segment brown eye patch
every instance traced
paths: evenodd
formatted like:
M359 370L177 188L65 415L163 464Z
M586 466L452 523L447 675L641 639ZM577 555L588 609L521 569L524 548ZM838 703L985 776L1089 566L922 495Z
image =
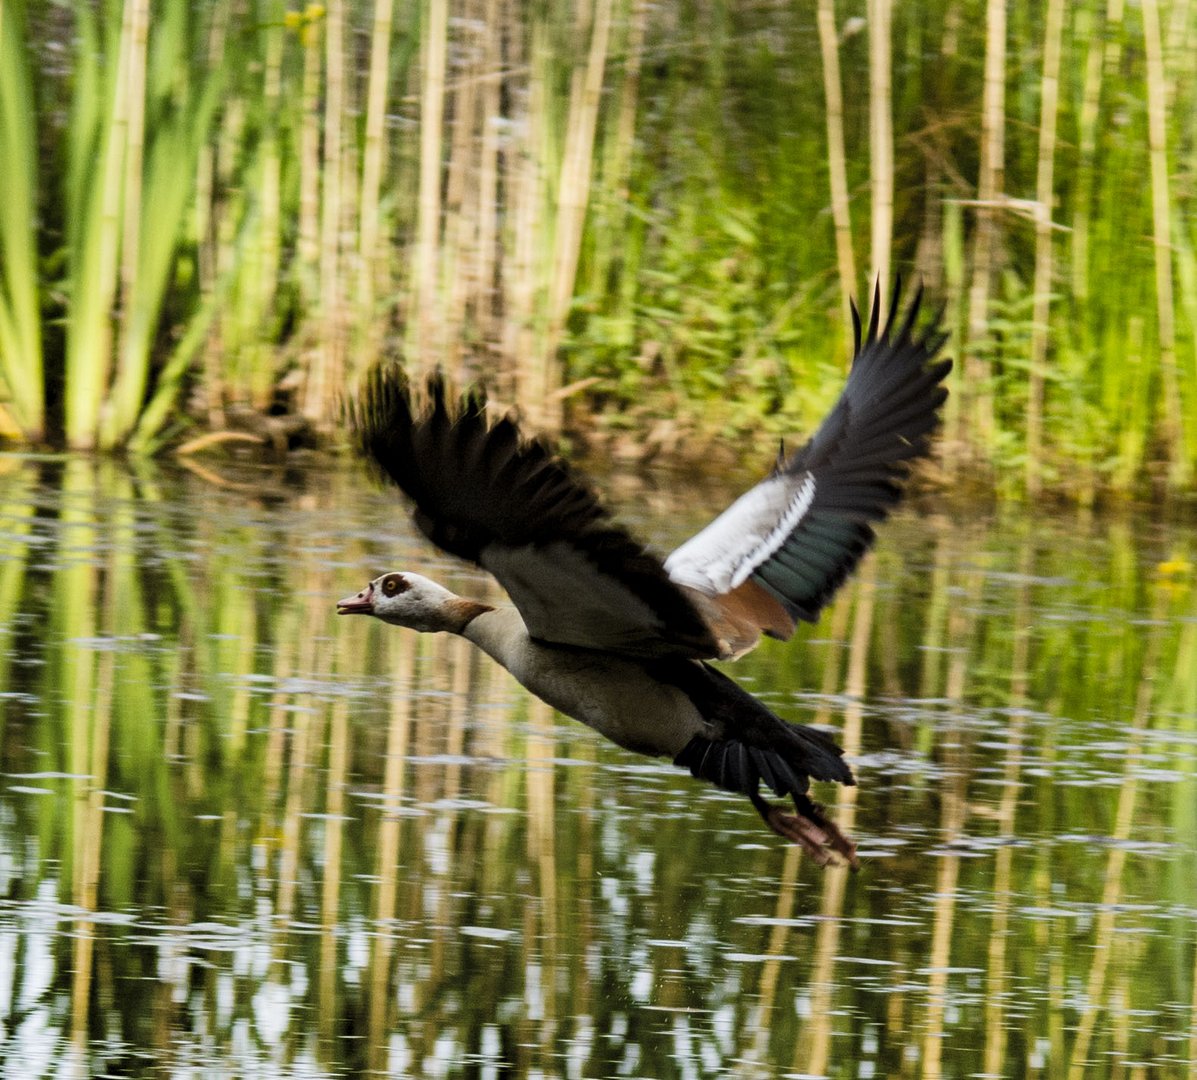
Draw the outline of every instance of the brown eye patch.
M382 590L385 596L392 597L409 588L409 586L405 579L399 574L391 574L384 578L382 584Z

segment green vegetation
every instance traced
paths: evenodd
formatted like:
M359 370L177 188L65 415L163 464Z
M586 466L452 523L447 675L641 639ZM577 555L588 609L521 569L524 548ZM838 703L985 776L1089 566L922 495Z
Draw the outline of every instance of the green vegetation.
M574 7L479 0L339 0L290 9L280 0L185 5L174 0L0 0L0 147L6 179L0 214L0 395L5 431L19 440L152 450L194 425L224 429L237 409L298 413L319 430L335 429L339 397L381 352L486 381L547 429L563 422L656 435L700 452L708 437L761 429L789 435L809 429L836 388L847 348L846 297L867 298L872 280L919 276L947 304L958 367L942 456L947 470L1010 490L1051 488L1086 502L1102 491L1190 490L1197 465L1197 137L1197 8L1186 2L943 0L916 6L871 0L788 7L729 0L580 0Z

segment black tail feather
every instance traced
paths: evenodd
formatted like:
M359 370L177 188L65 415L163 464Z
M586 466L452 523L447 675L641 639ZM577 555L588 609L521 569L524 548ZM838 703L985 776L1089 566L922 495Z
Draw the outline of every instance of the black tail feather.
M777 751L765 750L734 740L713 740L696 735L674 759L675 764L688 768L694 777L706 780L723 789L746 795L769 828L782 838L801 845L820 865L831 865L835 860L833 853L838 853L854 871L858 866L855 844L808 794L810 777L816 773L805 757L800 765L793 764ZM791 814L760 797L759 785L762 780L776 795L790 798L796 814ZM826 753L823 742L838 756L843 752L828 739L812 729L788 725L795 733L812 735L810 744ZM850 784L854 782L849 769L841 763L836 778ZM802 752L791 745L786 748L793 754Z
M811 779L834 780L851 786L855 782L850 769L842 760L842 752L834 742L812 729L787 724L792 736L785 757L780 751L762 749L733 739L715 740L696 735L674 759L676 765L687 768L694 777L708 781L723 789L746 795L756 795L762 780L776 795L805 799Z

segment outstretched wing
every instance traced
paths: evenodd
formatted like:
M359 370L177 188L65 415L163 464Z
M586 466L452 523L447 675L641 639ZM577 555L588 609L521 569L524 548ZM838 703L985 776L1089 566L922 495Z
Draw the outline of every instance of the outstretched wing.
M941 384L951 367L951 360L932 361L946 339L937 316L925 330L914 331L922 294L920 289L895 332L895 322L901 283L895 286L886 325L879 333L879 289L875 293L867 335L862 342L860 318L854 305L855 354L851 371L839 400L810 441L664 561L672 580L705 596L710 608L738 628L740 651L750 647L762 631L784 639L792 633L796 620L814 621L875 539L871 523L884 518L899 498L911 461L925 453L947 391Z
M615 523L590 486L542 441L524 439L510 416L493 420L486 415L484 396L475 391L450 404L440 375L429 378L424 401L417 404L408 381L398 366L377 366L366 376L357 400L349 406L349 419L359 449L414 501L416 526L440 549L491 571L508 593L535 639L550 643L604 650L631 656L716 656L718 649L707 626L685 591L669 579L661 563Z

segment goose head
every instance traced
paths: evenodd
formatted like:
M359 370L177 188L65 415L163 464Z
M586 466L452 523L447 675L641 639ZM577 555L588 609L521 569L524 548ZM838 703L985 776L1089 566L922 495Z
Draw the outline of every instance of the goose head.
M385 622L423 632L460 631L462 620L461 605L470 603L430 580L416 573L389 572L370 581L362 591L337 602L337 613L341 615L360 614L371 615Z

